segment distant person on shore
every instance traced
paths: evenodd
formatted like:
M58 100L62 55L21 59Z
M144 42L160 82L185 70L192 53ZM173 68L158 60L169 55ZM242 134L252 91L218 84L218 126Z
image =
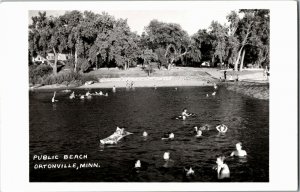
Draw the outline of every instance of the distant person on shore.
M223 125L225 124L219 125L215 128L221 133L226 133L228 129L229 128L225 125Z
M226 156L219 156L216 161L216 165L217 164L214 168L216 171L217 169L217 175L218 179L222 179L229 178L230 176L230 171L228 165L224 163L225 157Z
M224 79L226 80L227 75L227 71L225 69L224 71Z
M72 99L76 98L75 97L75 95L74 91L70 94L69 98Z
M113 92L116 92L116 89L115 84L112 89Z
M51 103L58 102L58 100L55 100L56 91L55 91L51 101L53 102Z
M133 88L134 84L133 80L132 82L131 80L130 87L131 88Z
M242 157L247 156L247 154L245 150L242 150L242 144L243 143L239 142L236 144L236 150L232 152L230 156L235 156Z

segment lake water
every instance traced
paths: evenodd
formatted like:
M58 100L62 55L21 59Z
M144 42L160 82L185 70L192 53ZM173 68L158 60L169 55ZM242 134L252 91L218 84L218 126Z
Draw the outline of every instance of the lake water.
M91 100L69 99L69 93L57 92L56 99L60 100L55 104L50 103L54 92L50 90L36 91L29 91L30 104L29 108L30 116L30 182L37 182L186 182L217 182L216 173L212 168L215 164L217 155L223 154L228 157L235 148L235 144L240 141L248 154L247 158L227 158L226 162L231 172L230 182L269 182L269 101L255 99L243 96L219 87L215 97L211 96L214 87L180 87L176 90L171 88L137 88L133 90L119 89L114 93L109 89L101 89L104 92L108 92L109 96L93 96ZM117 145L100 147L99 140L107 137L115 131L116 126L125 127L127 131L134 133L122 139ZM74 169L70 168L48 169L35 169L36 164L65 164L74 162L78 164L83 163L99 163L100 168L88 168ZM212 125L212 130L204 131L202 138L195 138L193 131L193 126L207 124ZM185 121L171 119L176 115L179 115L184 107L189 111L197 114L196 118L189 118ZM63 160L62 156L66 154L86 154L89 158L82 160ZM59 155L59 160L33 160L34 155ZM224 124L228 126L228 132L224 135L220 135L215 128L219 124ZM171 141L160 140L164 133L169 131L175 133L175 139ZM195 176L189 178L185 177L184 167L189 168L190 166L195 170ZM171 161L166 165L163 159L163 154L166 150L170 152ZM138 173L133 169L136 159L141 160L142 168ZM147 139L141 137L144 130L149 134ZM76 94L83 94L88 90L75 90ZM89 92L99 91L100 89L94 89ZM206 94L211 94L207 98Z

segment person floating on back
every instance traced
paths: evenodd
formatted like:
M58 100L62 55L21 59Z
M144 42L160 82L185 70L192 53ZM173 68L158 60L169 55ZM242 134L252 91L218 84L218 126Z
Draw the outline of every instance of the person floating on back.
M55 100L56 91L55 91L51 101L53 102L51 103L58 102L58 100Z
M222 124L220 125L219 125L215 128L221 133L226 133L228 129L228 127L226 125Z
M226 156L219 156L216 161L216 165L217 164L214 168L217 172L217 177L218 179L222 179L229 178L230 176L230 171L228 165L224 163L225 157Z
M236 150L232 152L230 156L235 156L242 157L247 156L247 154L245 150L242 150L242 144L243 143L239 142L236 144Z

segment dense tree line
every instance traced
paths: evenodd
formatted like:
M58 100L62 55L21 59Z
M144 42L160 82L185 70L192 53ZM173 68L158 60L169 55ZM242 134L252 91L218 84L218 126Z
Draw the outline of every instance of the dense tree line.
M149 67L153 62L157 63L158 68L164 67L169 68L174 65L199 67L202 62L208 62L214 66L222 65L227 66L231 66L238 70L238 65L241 70L245 64L250 64L260 66L264 66L269 65L269 10L246 10L232 11L227 17L229 25L223 25L213 20L208 29L200 29L194 35L190 36L183 30L179 24L161 22L157 20L152 20L141 35L131 32L126 19L117 19L106 13L98 14L88 11L83 12L75 11L66 12L65 14L58 17L46 16L46 12L39 12L38 16L32 17L32 22L29 26L29 58L39 55L46 57L47 53L54 53L54 61L49 63L53 70L53 74L57 74L58 53L62 53L70 55L72 59L69 60L75 72L85 72L91 67L118 67L125 70L138 64L145 65Z

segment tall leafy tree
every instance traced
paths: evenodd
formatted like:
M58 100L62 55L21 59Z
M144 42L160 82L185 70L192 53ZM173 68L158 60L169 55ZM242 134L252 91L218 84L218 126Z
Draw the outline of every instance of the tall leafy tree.
M189 47L190 39L186 31L183 30L179 24L171 23L166 23L155 20L152 20L149 25L145 28L147 36L148 36L149 42L148 44L150 48L155 50L160 48L165 50L164 57L166 57L168 61L168 68L170 68L171 64L175 61L188 53Z

